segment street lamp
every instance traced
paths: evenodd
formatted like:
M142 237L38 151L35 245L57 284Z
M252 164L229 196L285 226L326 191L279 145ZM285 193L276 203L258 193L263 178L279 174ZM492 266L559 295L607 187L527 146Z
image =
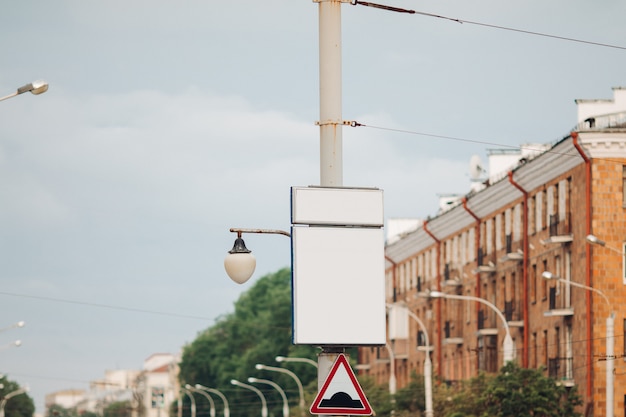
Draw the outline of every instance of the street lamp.
M224 406L223 417L230 417L229 403L228 402L225 396L219 391L215 389L206 387L201 385L202 384L196 384L195 387L196 389L203 390L208 392L213 393L219 396L223 402Z
M513 360L514 356L514 348L509 326L502 312L492 303L482 298L466 295L461 295L449 294L437 291L430 291L427 296L430 298L441 298L474 301L484 304L493 310L502 321L506 334L503 343L503 364Z
M229 277L236 283L241 284L247 282L254 272L256 265L256 260L249 249L246 248L245 243L241 237L243 233L252 233L281 234L290 237L290 233L281 230L263 229L242 229L230 228L231 232L237 233L237 237L232 248L224 260L224 267Z
M389 392L392 397L392 401L394 401L393 397L396 393L397 389L397 386L395 372L395 355L392 348L387 344L384 345L390 357L390 367L389 388Z
M191 403L191 417L196 417L196 405L195 400L191 392L188 390L184 388L180 388L180 391L187 395L190 399ZM182 401L179 401L179 406L178 404L179 417L182 413Z
M305 404L304 399L303 386L300 379L298 378L296 374L291 371L287 369L276 367L269 366L261 364L256 364L255 367L258 370L264 370L278 372L286 374L293 378L297 385L299 393L299 406L304 414ZM278 360L278 356L276 359Z
M261 400L262 406L261 411L261 415L262 417L266 417L268 416L268 412L266 400L263 394L260 390L253 386L246 384L234 379L230 381L232 385L234 385L239 386L253 391L258 395Z
M424 336L426 347L424 363L424 375L425 397L425 417L433 417L433 404L432 381L432 362L429 353L431 349L428 333L426 327L419 317L408 308L407 307L395 304L387 304L387 308L398 308L402 309L413 319L417 322Z
M248 382L253 383L260 383L267 384L273 387L278 391L281 396L283 400L283 417L289 417L289 407L286 395L283 389L279 385L272 381L264 379L260 379L252 377L248 377Z
M30 92L35 95L42 94L48 90L48 83L42 80L38 80L18 88L15 92L0 98L0 102L1 101L17 96L26 92Z
M0 332L2 332L15 328L20 328L25 326L25 322L24 321L20 321L8 326L1 329L0 328Z
M319 368L317 362L313 360L308 358L292 357L277 356L275 359L278 362L296 362L307 363L315 367L315 368Z
M16 340L13 342L0 346L0 350L4 350L13 347L20 347L22 344L21 340Z
M614 382L613 365L615 357L614 352L614 322L615 314L611 304L605 294L599 290L579 283L564 279L555 275L548 271L543 271L542 278L549 280L554 280L572 286L588 290L594 292L602 297L607 304L610 313L606 320L606 329L605 333L606 339L606 401L606 417L613 417L614 413ZM587 241L602 245L605 243L589 234ZM598 240L596 242L592 242L591 237Z
M200 394L204 396L208 401L210 405L210 417L215 417L216 413L215 412L215 405L212 397L206 392L202 390L194 388L189 384L185 384L185 388L192 392L195 392Z
M29 387L27 386L18 389L7 394L0 402L0 417L4 417L5 415L5 407L8 400L15 396L25 393L29 391Z

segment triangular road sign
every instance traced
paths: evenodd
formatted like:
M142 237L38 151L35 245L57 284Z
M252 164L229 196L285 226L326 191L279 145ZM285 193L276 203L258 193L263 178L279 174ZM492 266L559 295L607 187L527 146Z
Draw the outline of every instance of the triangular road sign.
M332 367L322 387L309 409L312 414L325 415L355 415L368 416L373 414L372 409L347 360L345 354L339 354Z

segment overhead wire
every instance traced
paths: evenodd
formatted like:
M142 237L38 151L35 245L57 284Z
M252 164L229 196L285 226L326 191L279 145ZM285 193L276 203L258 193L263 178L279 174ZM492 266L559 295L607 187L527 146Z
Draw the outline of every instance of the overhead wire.
M400 8L369 2L355 0L350 3L353 5L360 5L396 12L411 14L415 14L430 17L456 22L462 24L467 24L481 26L496 29L509 31L561 40L615 49L626 50L626 46L616 45L562 36L533 31L492 24L450 17L437 14Z

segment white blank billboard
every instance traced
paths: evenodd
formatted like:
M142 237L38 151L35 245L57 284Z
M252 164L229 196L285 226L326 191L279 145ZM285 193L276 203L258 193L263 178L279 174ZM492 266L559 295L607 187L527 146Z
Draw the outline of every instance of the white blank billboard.
M385 313L384 233L382 228L318 227L294 226L292 230L293 318L293 343L322 346L335 345L347 346L360 345L384 345L386 340Z

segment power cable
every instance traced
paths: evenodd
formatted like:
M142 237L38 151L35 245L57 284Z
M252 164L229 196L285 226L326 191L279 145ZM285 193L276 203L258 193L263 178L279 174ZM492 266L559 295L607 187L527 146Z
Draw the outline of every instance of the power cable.
M400 8L379 4L357 0L351 2L352 5L360 5L396 12L411 14L415 14L447 20L463 24L463 23L480 26L532 35L579 43L617 49L626 50L626 47L622 46L603 43L556 35L549 34L533 31L514 28L504 26L472 21L458 18L454 18L436 14Z

